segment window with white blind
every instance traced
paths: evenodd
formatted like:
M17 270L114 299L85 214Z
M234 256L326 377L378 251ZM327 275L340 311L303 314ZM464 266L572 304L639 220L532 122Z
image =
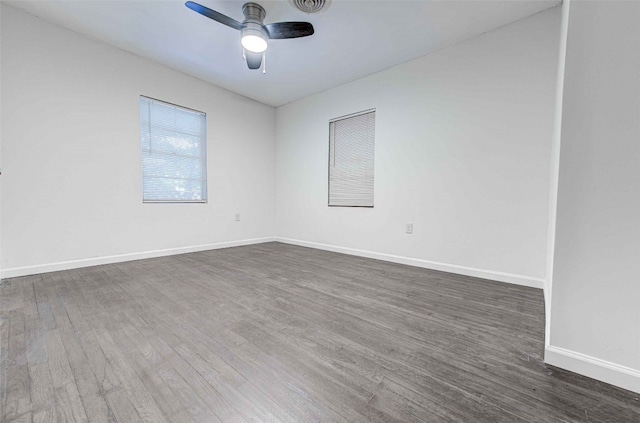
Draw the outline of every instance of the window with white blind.
M375 129L375 110L369 110L330 121L329 176L329 206L364 207L374 207L374 151Z
M206 157L206 114L204 113L157 100L140 96L140 133L142 153L143 202L187 202L204 203L207 199Z

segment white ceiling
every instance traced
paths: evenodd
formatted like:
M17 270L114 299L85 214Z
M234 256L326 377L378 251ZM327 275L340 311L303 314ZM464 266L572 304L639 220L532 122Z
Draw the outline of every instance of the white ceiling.
M309 21L315 26L315 34L311 37L289 40L271 40L267 52L267 74L249 70L242 59L239 32L199 15L185 7L183 0L93 1L44 1L20 0L5 2L42 18L176 69L272 106L278 106L374 73L523 18L559 4L560 0L461 1L429 0L398 1L362 0L334 0L324 12L308 15L296 9L287 0L271 1L256 0L267 10L266 23L285 21ZM242 0L194 0L242 22Z

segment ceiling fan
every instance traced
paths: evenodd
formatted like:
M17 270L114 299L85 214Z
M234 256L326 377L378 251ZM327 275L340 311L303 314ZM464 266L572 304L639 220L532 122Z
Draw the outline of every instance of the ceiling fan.
M306 22L280 22L267 24L263 23L266 13L264 8L256 3L251 2L243 4L242 9L245 18L243 22L239 22L227 16L192 1L188 1L184 4L192 10L204 16L242 32L241 42L244 56L249 69L259 69L264 60L269 39L284 39L305 37L314 34L313 24Z

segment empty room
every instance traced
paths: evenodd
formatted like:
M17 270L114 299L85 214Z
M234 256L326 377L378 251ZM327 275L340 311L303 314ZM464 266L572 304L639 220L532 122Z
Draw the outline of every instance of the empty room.
M640 1L557 0L1 0L0 9L0 422L277 422L640 423Z

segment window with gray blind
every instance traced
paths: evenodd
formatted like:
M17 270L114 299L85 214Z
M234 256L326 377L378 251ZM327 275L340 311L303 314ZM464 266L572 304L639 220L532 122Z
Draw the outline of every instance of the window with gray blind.
M157 100L140 96L140 133L142 153L143 202L187 202L204 203L207 199L206 156L206 114L204 113Z
M375 128L375 109L362 112L330 121L329 176L329 206L362 207L374 207L374 150Z

